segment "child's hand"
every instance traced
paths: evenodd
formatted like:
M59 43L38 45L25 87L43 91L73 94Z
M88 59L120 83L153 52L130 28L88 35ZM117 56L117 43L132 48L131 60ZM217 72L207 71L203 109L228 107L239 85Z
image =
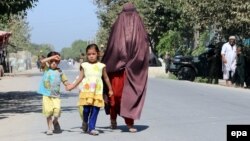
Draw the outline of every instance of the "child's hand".
M65 86L65 90L68 91L70 91L68 87L68 86L69 85Z
M54 59L60 61L61 59L62 58L58 55L54 55L53 57L52 55L52 59Z
M111 90L110 89L108 95L109 93L109 97L113 96L113 91Z
M70 84L68 85L64 88L68 91L72 90L74 87L74 85L72 84Z

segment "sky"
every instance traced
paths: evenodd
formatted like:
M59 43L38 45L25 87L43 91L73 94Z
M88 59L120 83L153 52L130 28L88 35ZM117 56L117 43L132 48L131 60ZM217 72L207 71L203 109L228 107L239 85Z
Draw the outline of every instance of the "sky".
M44 43L53 45L56 51L61 51L62 48L66 47L70 47L73 42L78 39L85 40L92 40L94 39L98 29L98 21L96 13L97 9L92 0L39 0L36 7L28 11L27 19L29 23L31 30L31 43L42 44Z

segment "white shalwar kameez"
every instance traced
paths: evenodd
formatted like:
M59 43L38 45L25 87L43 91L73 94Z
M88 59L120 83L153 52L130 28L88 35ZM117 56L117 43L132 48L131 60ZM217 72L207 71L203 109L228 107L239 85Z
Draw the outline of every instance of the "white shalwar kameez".
M229 80L229 75L230 75L229 73L231 72L231 76L232 78L235 72L236 66L236 45L235 45L232 47L229 43L228 41L227 43L225 43L222 47L221 54L224 55L227 62L226 65L223 61L222 63L223 79L225 80Z

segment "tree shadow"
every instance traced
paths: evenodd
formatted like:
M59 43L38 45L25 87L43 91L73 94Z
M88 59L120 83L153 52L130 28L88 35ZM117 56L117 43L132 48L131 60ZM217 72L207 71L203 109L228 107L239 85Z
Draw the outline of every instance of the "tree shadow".
M78 111L78 110L77 106L62 106L61 109L62 112L67 111L67 112L72 111Z
M6 73L5 76L14 77L20 77L18 76L26 77L30 77L41 76L44 74L41 72L37 72L35 73L20 73L18 74Z
M62 134L66 132L71 133L84 133L81 131L76 131L65 129L63 129L59 132L53 132L53 134L58 134L56 135ZM46 134L47 131L44 131L40 133L45 134Z
M77 97L76 98L78 97L78 93L70 92L62 92L61 95L61 99L65 99L73 97Z
M0 115L0 120L3 119L7 118L8 117L4 115Z
M37 92L27 91L22 92L18 91L15 91L11 92L0 92L0 120L6 118L8 118L10 115L7 114L26 113L41 113L42 111L42 95L35 93ZM62 106L62 111L74 111L78 109L74 106L64 106L63 108ZM66 99L70 97L75 97L75 95L69 94L61 94L64 95L60 98L62 99Z
M40 112L41 110L41 96L39 95L35 92L19 92L16 91L12 92L0 93L0 115L8 113L25 113L36 112Z

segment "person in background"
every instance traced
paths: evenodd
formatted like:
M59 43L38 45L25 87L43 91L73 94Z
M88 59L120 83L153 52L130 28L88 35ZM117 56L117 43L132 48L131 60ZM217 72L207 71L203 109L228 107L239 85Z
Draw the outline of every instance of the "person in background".
M41 61L46 58L43 54L42 56L40 56L38 61L39 67L40 72L44 71L43 70L42 62Z
M79 63L82 64L84 61L85 63L85 54L83 53L82 52L79 59Z
M40 56L38 56L37 59L36 64L38 69L40 70Z
M222 59L222 67L223 75L223 79L226 80L226 84L227 86L231 86L232 82L232 78L235 72L236 66L236 40L235 36L230 36L229 38L229 42L225 43L222 47L221 53Z
M165 71L167 74L170 68L171 61L171 57L169 53L167 52L164 58L165 66Z
M236 87L244 87L245 75L245 58L243 54L242 53L242 49L243 48L239 47L237 49L237 58L236 69L234 77L234 80Z
M208 83L213 84L217 84L219 83L219 79L220 65L221 67L220 63L221 59L219 58L221 57L220 54L218 47L213 46L215 47L212 49L213 51L208 57L208 59L207 57L209 69L208 76Z

